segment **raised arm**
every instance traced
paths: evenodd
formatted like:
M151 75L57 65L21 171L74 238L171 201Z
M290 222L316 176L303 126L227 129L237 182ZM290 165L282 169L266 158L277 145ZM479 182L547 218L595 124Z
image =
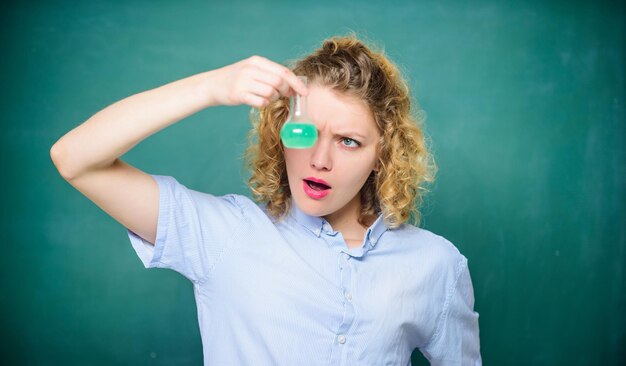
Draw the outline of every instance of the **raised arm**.
M105 108L65 135L52 146L50 153L56 167L65 180L123 225L151 243L155 242L158 214L159 194L156 182L147 174L123 162L120 157L144 139L192 114L210 106L247 104L254 107L262 107L281 95L291 95L296 91L306 95L306 86L287 68L262 57L253 56L246 59L219 69L194 75L126 98Z

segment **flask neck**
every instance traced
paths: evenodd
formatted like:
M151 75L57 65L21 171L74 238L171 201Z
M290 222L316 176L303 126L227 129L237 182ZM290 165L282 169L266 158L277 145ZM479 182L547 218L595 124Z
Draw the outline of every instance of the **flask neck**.
M309 121L308 115L307 104L307 97L297 94L291 97L291 120L296 121Z
M296 93L294 96L290 97L290 116L289 120L299 122L310 122L310 119L308 115L307 97ZM297 77L302 81L302 83L306 86L308 85L306 76L301 76L301 75Z

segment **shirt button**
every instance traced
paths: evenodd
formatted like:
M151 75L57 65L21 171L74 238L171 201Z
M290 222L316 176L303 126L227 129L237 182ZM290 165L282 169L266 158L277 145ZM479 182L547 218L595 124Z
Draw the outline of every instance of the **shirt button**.
M375 238L371 238L370 241L374 246L377 242L377 239Z
M323 223L322 227L324 231L329 232L331 231L330 226L329 224L325 223Z
M344 344L346 341L346 337L343 335L339 335L337 339L337 340L340 344Z
M349 254L345 253L343 255L343 259L346 261L348 261L350 258Z
M352 299L352 297L351 293L347 292L344 295L345 298L349 301L353 300Z

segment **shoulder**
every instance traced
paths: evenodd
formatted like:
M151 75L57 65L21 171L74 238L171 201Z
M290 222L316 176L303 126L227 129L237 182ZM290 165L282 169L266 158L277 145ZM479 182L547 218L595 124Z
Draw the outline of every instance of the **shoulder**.
M207 210L217 210L222 214L225 210L242 217L253 217L261 215L265 215L263 208L261 207L250 198L244 195L238 194L228 194L217 196L194 188L190 188L180 182L175 178L170 176L152 175L159 187L161 196L166 196L168 204L172 201L180 205L192 205L202 213Z
M406 259L414 265L418 265L423 269L429 271L448 274L453 280L466 264L467 260L453 243L444 237L425 229L419 228L409 224L405 224L398 228L391 230L386 234L392 243L392 246L398 249Z

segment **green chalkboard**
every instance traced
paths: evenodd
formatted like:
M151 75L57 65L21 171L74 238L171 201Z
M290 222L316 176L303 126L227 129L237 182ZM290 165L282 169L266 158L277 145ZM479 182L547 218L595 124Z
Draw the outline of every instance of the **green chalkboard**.
M1 331L0 354L7 365L201 365L202 351L191 282L171 271L144 269L127 240L125 229L61 179L50 160L49 149L57 139L104 107L126 96L257 54L285 63L312 50L326 37L353 31L383 48L407 76L415 98L427 113L426 128L440 171L425 204L422 226L451 240L469 260L480 319L482 355L487 365L626 365L626 223L625 2L557 1L304 1L97 1L13 1L0 12L2 59L1 137L2 201ZM173 176L191 188L216 194L235 193L248 195L242 161L249 126L248 107L212 107L150 137L124 156L124 160L149 173ZM427 364L417 351L413 363Z

